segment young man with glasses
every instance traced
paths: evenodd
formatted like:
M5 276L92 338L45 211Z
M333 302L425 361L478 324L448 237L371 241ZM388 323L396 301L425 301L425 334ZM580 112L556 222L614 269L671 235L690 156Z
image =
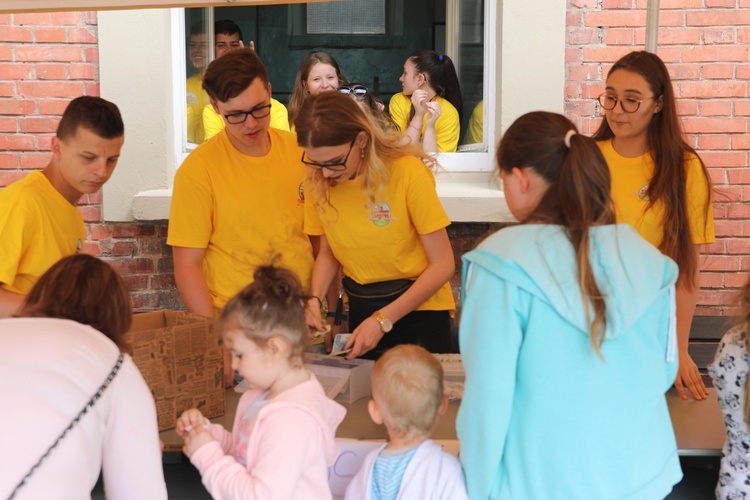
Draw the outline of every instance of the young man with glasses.
M309 287L313 262L313 249L310 238L303 232L304 207L302 189L305 167L300 160L302 153L294 134L269 127L271 89L266 68L251 48L232 50L211 63L204 76L204 86L216 111L227 122L224 131L192 152L180 167L175 177L167 242L173 249L176 284L188 312L213 317L232 296L253 280L253 273L256 267L273 261L296 272L305 287ZM234 378L229 357L225 351L225 383L230 386Z

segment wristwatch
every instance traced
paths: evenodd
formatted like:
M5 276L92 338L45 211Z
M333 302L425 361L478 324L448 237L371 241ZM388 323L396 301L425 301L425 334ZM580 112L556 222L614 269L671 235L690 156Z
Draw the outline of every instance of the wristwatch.
M371 315L375 320L379 322L381 331L385 334L391 331L393 327L393 322L388 318L379 310L377 310Z

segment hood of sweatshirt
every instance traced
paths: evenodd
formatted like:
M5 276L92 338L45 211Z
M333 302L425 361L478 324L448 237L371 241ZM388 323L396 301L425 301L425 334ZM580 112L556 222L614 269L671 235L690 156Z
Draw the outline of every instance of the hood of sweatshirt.
M587 336L588 330L583 299L580 289L574 249L563 226L529 224L504 228L485 240L467 258L467 263L480 265L488 271L512 283L550 305L559 316ZM616 338L632 326L659 296L670 291L678 276L677 265L647 242L628 224L596 226L590 230L590 260L597 285L605 300L606 308L606 338ZM467 283L471 272L470 264L465 273ZM595 314L590 306L590 315Z

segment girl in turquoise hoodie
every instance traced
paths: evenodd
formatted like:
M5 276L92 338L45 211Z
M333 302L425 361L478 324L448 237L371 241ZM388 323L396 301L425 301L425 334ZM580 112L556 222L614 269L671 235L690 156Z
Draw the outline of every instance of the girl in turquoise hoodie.
M607 165L594 141L577 133L574 125L561 115L541 111L524 115L513 123L499 143L497 161L509 209L522 224L502 229L464 257L460 345L466 372L466 388L456 424L470 499L664 498L682 477L674 435L664 395L673 382L677 370L674 289L678 267L626 225L616 225L610 195L610 179Z

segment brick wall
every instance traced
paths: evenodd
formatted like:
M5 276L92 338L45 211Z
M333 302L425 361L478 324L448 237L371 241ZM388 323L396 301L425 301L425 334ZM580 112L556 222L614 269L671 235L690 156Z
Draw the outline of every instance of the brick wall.
M690 143L697 149L708 166L718 192L715 207L717 242L704 251L698 314L733 314L732 300L737 288L745 282L750 264L750 204L750 173L745 169L750 141L746 132L750 109L747 82L750 72L750 0L661 0L659 54L670 68L680 100L679 107ZM69 99L82 94L99 94L96 13L76 13L0 15L0 188L21 177L30 170L46 166L51 135ZM624 53L643 47L645 36L646 0L569 0L567 18L567 50L566 113L588 134L596 128L600 119L595 116L594 98L603 90L603 78L609 66ZM134 306L142 310L182 306L173 284L171 253L165 243L167 222L116 224L101 221L101 193L84 197L80 204L90 235L85 250L112 263L121 272L132 291ZM457 258L496 226L485 224L455 224L449 231ZM459 273L451 280L455 291L459 284Z

